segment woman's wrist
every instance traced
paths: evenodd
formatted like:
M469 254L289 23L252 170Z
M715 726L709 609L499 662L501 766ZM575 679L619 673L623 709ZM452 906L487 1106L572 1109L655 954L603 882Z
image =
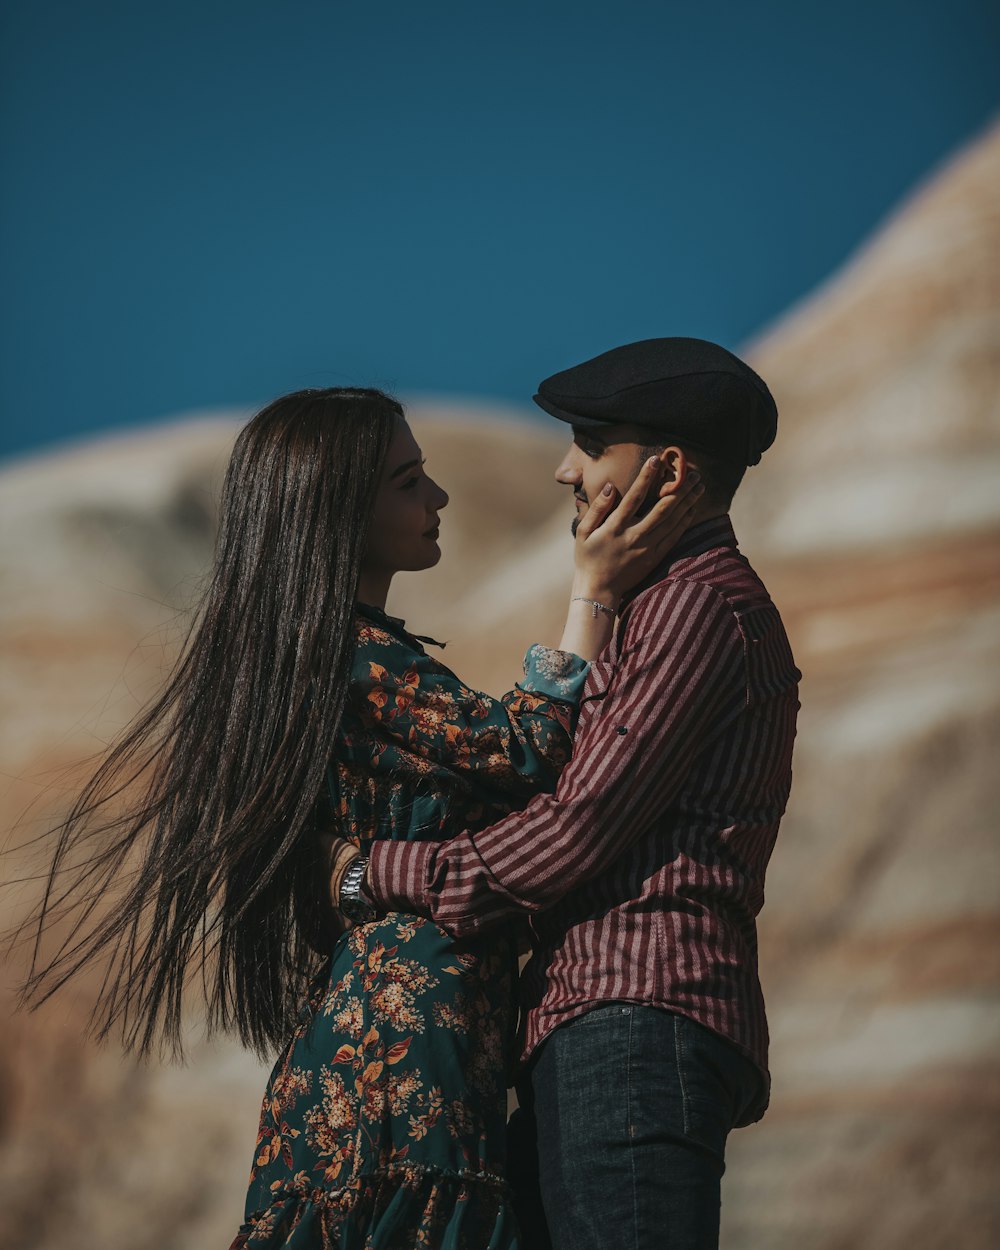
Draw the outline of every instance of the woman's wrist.
M621 595L618 591L601 582L577 576L573 580L571 592L571 600L580 599L598 602L603 606L616 612L620 605Z
M559 649L570 652L589 662L597 657L611 638L618 606L618 596L607 588L588 583L581 585L574 583L567 614L567 618Z
M617 616L617 608L613 607L599 599L583 596L573 596L570 602L571 610L573 605L579 603L589 610L590 615L596 618L600 613L612 620Z

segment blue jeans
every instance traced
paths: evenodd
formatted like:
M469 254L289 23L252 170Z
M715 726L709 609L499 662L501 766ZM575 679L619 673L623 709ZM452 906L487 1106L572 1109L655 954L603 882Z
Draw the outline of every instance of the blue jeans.
M713 1250L719 1238L720 1190L727 1134L763 1096L763 1078L757 1068L729 1043L688 1018L654 1007L609 1002L557 1029L543 1044L518 1092L521 1106L511 1119L508 1146L509 1172L527 1250Z

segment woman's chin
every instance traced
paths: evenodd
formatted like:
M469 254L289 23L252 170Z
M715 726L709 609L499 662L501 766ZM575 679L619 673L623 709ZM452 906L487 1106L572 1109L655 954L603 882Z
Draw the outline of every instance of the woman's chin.
M442 553L437 541L430 539L425 539L419 554L415 553L412 559L399 569L400 572L417 572L432 568L440 561Z

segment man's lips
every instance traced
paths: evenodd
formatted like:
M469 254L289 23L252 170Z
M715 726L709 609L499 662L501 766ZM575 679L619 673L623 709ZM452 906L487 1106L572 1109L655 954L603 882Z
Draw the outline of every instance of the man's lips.
M424 537L430 539L434 539L438 538L440 531L440 526L436 525L431 530L427 531L423 534Z

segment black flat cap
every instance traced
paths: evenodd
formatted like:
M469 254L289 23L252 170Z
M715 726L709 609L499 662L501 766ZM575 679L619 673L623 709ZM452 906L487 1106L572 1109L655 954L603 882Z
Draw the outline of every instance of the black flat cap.
M549 414L582 428L634 424L646 426L667 437L739 466L756 464L775 438L778 411L764 381L739 358L715 343L694 338L672 337L645 340L616 348L541 381L534 401Z

